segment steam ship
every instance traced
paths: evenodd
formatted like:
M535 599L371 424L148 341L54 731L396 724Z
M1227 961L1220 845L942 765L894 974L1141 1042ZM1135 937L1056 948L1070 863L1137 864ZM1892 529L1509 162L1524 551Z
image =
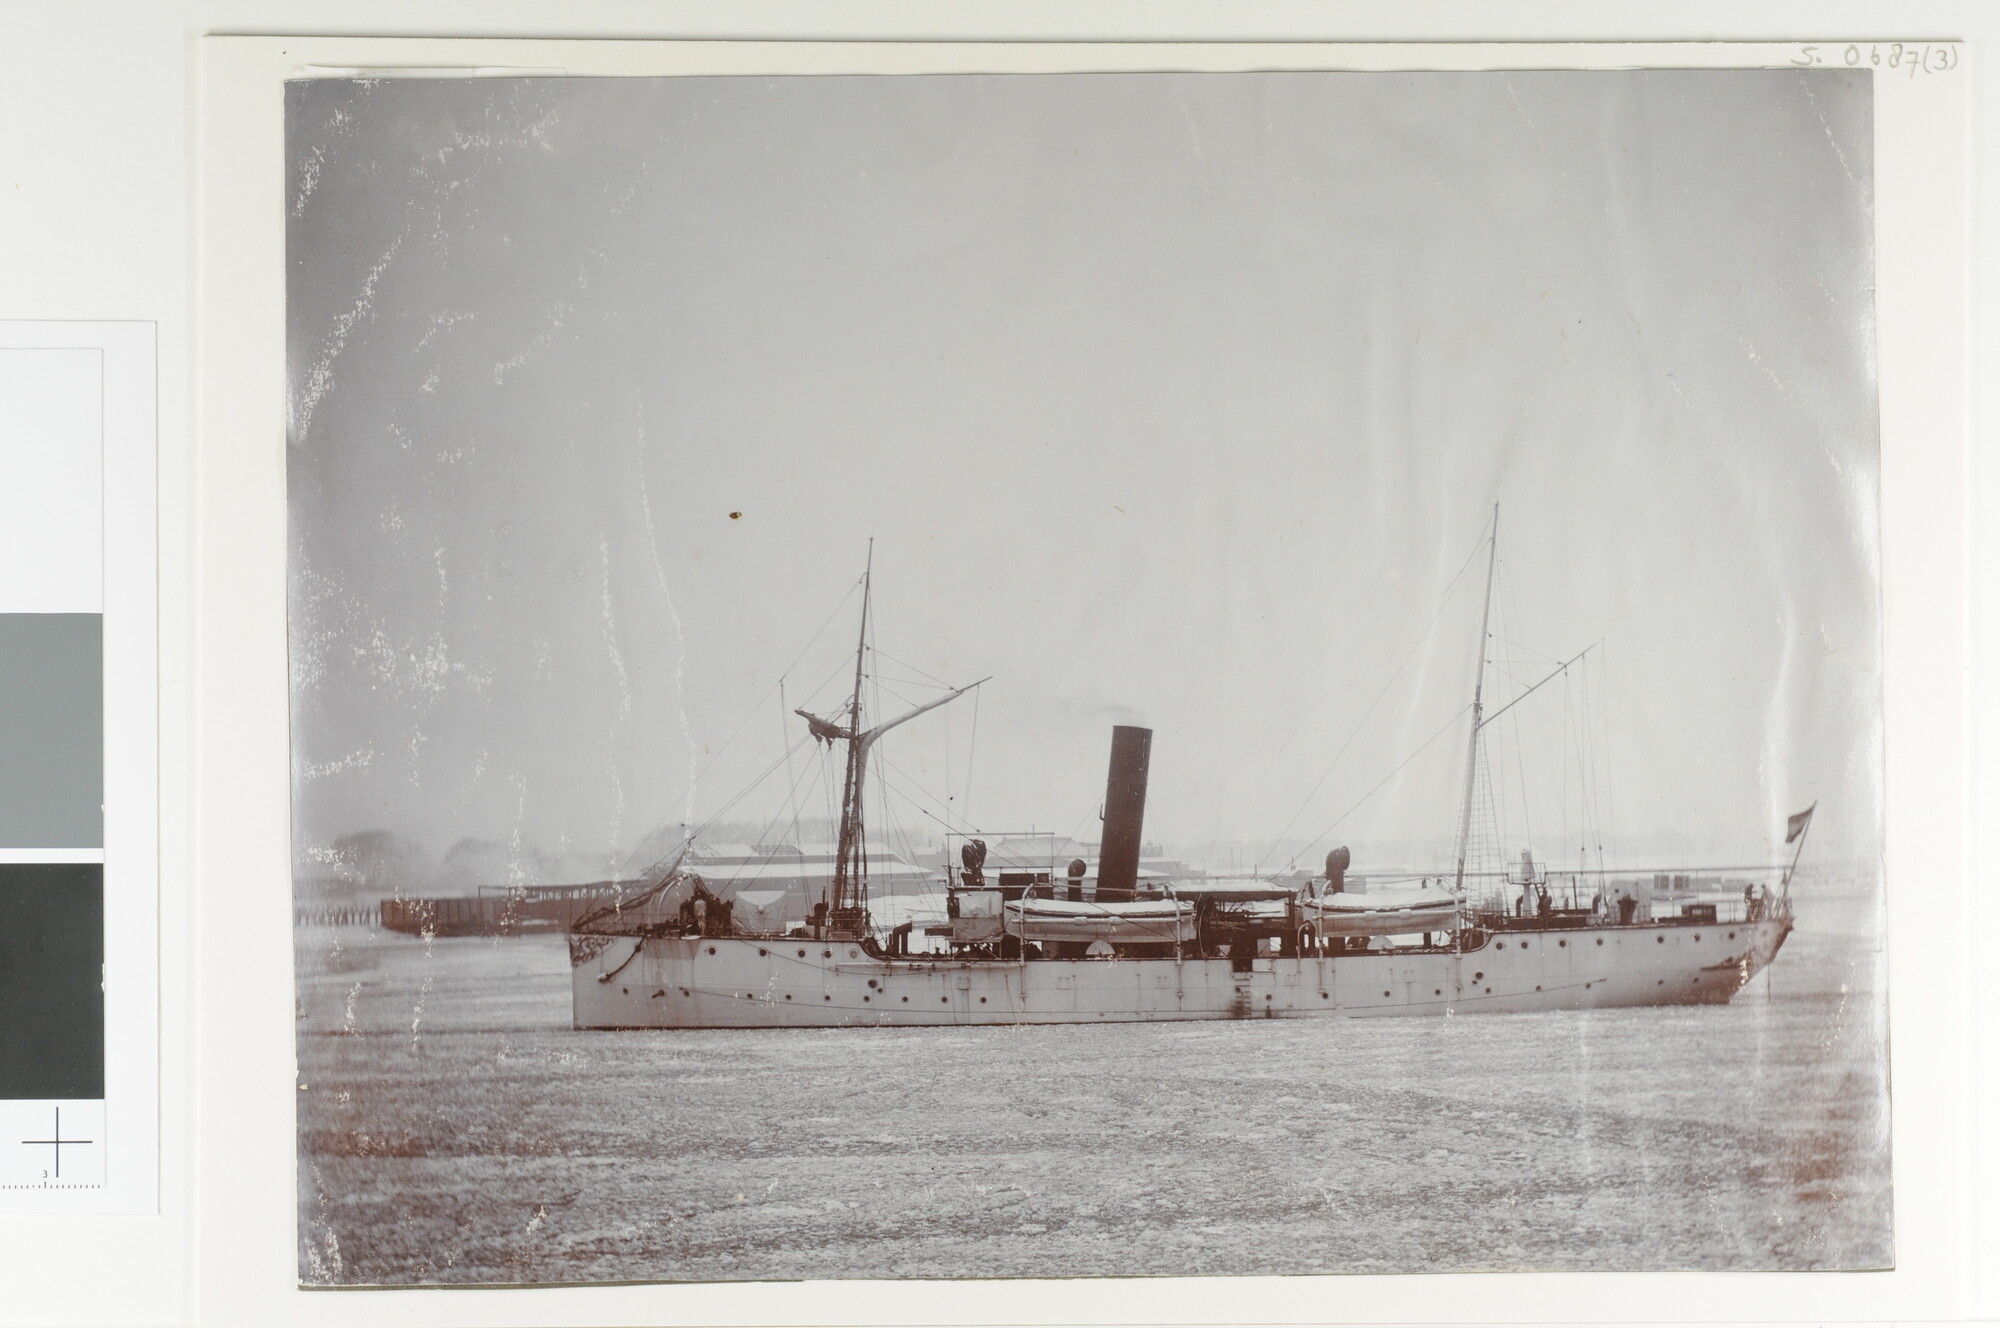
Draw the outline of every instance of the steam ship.
M871 919L863 791L870 752L885 733L980 686L958 687L901 715L863 727L863 662L869 647L869 578L865 575L853 691L842 712L829 717L798 710L814 739L845 750L838 838L823 894L798 925L762 928L738 918L735 902L716 893L685 851L642 890L584 912L568 931L576 1028L922 1026L1443 1015L1726 1002L1775 958L1793 926L1789 888L1813 809L1790 818L1786 843L1798 845L1778 884L1705 900L1689 888L1654 893L1643 880L1559 878L1525 855L1503 884L1514 903L1469 894L1466 854L1484 708L1485 653L1499 518L1495 508L1455 868L1412 888L1347 890L1348 849L1330 851L1321 872L1303 880L1175 880L1139 870L1152 731L1127 725L1113 728L1100 846L1095 863L1075 857L1063 872L997 872L989 880L984 839L966 836L946 874L946 916L920 933L915 919L880 928Z

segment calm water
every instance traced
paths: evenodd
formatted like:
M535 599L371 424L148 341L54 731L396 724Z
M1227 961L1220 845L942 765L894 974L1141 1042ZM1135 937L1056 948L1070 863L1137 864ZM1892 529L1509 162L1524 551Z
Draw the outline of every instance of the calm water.
M1800 877L1798 927L1772 971L1726 1006L1456 1018L1015 1028L575 1033L568 1028L568 969L562 938L423 940L356 927L300 933L301 1280L332 1283L1224 1274L1501 1269L1874 1268L1892 1263L1885 1016L1872 892Z

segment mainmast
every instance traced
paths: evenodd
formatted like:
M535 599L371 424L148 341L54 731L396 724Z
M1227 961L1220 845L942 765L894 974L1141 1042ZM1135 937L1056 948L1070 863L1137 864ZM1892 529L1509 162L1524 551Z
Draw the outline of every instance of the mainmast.
M1480 729L1482 725L1482 710L1484 663L1497 549L1498 502L1494 505L1489 543L1489 562L1481 624L1477 645L1474 694L1468 743L1468 754L1456 856L1455 893L1463 895Z
M863 600L853 689L844 726L797 708L794 712L807 720L814 738L830 744L837 740L848 743L835 864L817 925L820 938L857 938L867 930L867 868L864 805L865 769L869 750L883 734L982 685L985 679L954 690L869 729L861 729L863 687L871 605L872 539L863 584Z

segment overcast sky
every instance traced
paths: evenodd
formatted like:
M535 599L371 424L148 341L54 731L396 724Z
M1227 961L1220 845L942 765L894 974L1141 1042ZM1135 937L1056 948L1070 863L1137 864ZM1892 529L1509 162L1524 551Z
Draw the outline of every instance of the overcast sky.
M883 708L927 698L926 676L987 686L882 743L891 778L927 789L970 825L1094 833L1112 723L1155 728L1147 835L1173 843L1349 842L1358 865L1452 839L1485 564L1474 555L1495 501L1502 507L1490 710L1578 650L1603 645L1489 730L1507 851L1574 859L1580 837L1702 862L1769 858L1789 812L1819 800L1818 852L1873 855L1879 847L1880 671L1870 85L1862 71L455 80L294 82L287 93L295 812L302 855L346 832L384 827L432 846L489 838L612 868L660 824L713 816L804 733L778 702L834 707L859 603L849 596L873 539ZM751 822L786 808L784 764L728 815Z

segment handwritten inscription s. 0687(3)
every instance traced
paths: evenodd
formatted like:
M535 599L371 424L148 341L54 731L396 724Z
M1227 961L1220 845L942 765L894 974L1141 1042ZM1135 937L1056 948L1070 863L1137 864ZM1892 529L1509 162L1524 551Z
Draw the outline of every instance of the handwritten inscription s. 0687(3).
M1848 44L1844 46L1802 45L1791 62L1794 66L1805 67L1826 65L1854 68L1869 66L1904 72L1914 79L1919 73L1946 73L1955 71L1959 63L1959 50L1957 44L1917 43Z

